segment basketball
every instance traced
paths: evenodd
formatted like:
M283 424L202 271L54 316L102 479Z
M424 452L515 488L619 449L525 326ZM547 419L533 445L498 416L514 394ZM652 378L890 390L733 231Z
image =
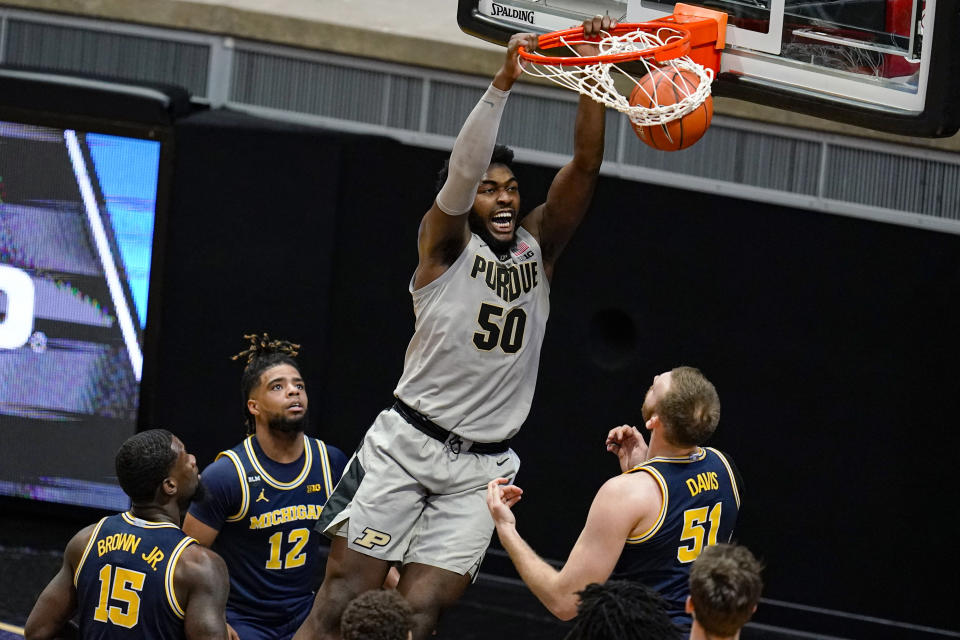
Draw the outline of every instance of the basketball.
M662 125L639 125L631 121L632 127L641 141L656 149L666 151L675 151L691 146L703 136L711 122L713 109L712 96L708 95L705 101L689 114ZM683 69L670 68L663 70L657 69L645 75L631 93L628 103L645 107L675 104L696 91L701 79L693 72Z

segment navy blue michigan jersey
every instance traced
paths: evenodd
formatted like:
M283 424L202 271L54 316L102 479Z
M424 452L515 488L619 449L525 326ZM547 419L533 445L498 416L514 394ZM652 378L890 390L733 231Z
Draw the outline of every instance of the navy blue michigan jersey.
M649 473L659 485L663 498L658 520L649 530L638 536L627 539L612 578L636 580L659 592L667 602L669 615L678 623L689 626L691 620L684 610L687 595L690 566L705 546L731 541L740 505L741 489L735 468L724 454L712 448L699 448L694 454L686 457L655 457L625 473Z
M190 513L203 523L219 531L212 548L224 558L230 574L230 592L227 606L228 622L233 612L252 614L263 620L285 620L291 611L309 607L320 554L320 534L314 532L314 526L346 463L346 456L339 450L317 439L304 436L305 450L300 459L291 463L278 463L267 457L253 435L232 449L220 453L217 458L201 475L208 495L203 502L191 504Z
M86 640L125 640L133 638L152 639L156 638L175 639L185 638L183 620L185 603L178 602L173 586L174 573L181 554L186 547L197 542L172 523L144 521L127 512L104 518L96 524L74 574L79 615L80 636Z

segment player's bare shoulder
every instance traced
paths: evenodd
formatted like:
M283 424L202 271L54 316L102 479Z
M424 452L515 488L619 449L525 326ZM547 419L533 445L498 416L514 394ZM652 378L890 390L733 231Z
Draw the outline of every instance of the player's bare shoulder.
M632 473L624 473L608 479L602 486L596 496L591 510L605 515L608 522L622 526L624 531L629 530L629 537L639 535L648 530L657 521L663 502L663 497L657 482L650 474L640 471Z
M519 225L534 237L541 249L544 259L547 259L547 253L544 247L544 240L542 236L546 203L542 203L524 215Z
M72 570L76 570L83 556L84 551L88 545L92 536L97 529L99 523L93 523L83 528L76 533L67 544L64 554L64 559Z
M560 234L552 233L551 225L560 224L555 220L551 219L549 208L549 202L544 202L533 209L523 217L520 226L532 235L539 245L548 279L552 280L554 267L565 243L555 240Z
M176 568L173 581L176 597L184 608L184 631L188 640L228 640L229 634L225 616L226 601L229 593L229 578L225 562L218 554L198 544L191 544L184 549Z
M178 592L188 593L196 589L207 590L229 589L229 577L226 564L219 554L197 543L187 546L181 554L175 571L174 584Z
M612 500L632 504L656 504L658 509L663 497L659 484L652 475L641 470L623 473L608 479L601 488L598 497L602 494L609 495Z
M80 546L81 549L85 547L88 543L95 530L96 530L99 523L92 523L79 530L68 543L67 550L74 546Z
M617 475L607 480L600 488L591 505L585 528L593 533L601 532L614 532L627 538L637 531L646 529L659 512L662 501L660 493L654 481L645 473Z
M467 245L470 235L465 222L465 216L455 217L444 214L435 204L422 220L418 233L418 264L414 280L414 289L418 289L436 280L454 263Z

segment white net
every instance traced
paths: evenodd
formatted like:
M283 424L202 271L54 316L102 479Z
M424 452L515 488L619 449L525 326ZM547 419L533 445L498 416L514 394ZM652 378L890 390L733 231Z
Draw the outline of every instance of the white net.
M612 63L599 63L579 65L558 65L524 61L524 71L530 75L547 79L559 85L587 96L604 105L626 114L634 124L643 126L663 124L680 118L696 109L710 94L713 71L694 62L689 57L679 57L659 64L643 57L631 64L642 64L644 73L631 73ZM639 30L620 35L605 34L599 42L576 39L560 39L561 44L575 56L580 56L575 47L579 44L593 44L598 46L600 56L646 51L682 38L686 34L676 29L660 26L650 32ZM623 86L627 87L626 91L619 90L616 85L619 77ZM636 104L631 105L630 95L634 96Z

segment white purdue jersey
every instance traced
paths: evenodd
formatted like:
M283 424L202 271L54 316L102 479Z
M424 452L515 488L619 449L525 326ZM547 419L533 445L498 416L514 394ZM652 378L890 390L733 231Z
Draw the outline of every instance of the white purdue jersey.
M439 278L418 290L410 284L416 318L415 331L406 352L403 374L394 392L398 398L442 427L466 439L482 442L494 442L513 437L528 415L537 379L540 352L549 310L549 283L543 268L543 257L538 243L526 229L518 228L515 246L507 262L500 262L484 241L474 234L460 256Z

